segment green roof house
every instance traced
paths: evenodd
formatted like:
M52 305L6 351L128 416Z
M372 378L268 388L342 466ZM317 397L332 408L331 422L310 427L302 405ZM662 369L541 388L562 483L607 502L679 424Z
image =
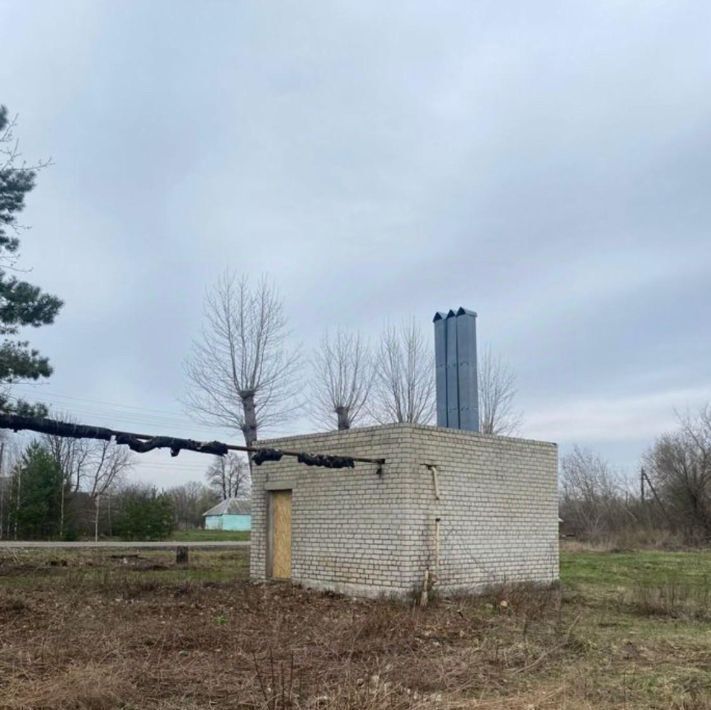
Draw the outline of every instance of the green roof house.
M251 505L249 500L233 498L229 498L224 500L203 514L205 529L232 531L251 531Z

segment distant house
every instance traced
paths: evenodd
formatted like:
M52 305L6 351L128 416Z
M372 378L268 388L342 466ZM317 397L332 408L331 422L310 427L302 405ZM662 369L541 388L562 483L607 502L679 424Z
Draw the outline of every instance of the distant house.
M205 529L232 531L251 531L251 505L248 500L233 498L229 498L224 500L203 514Z

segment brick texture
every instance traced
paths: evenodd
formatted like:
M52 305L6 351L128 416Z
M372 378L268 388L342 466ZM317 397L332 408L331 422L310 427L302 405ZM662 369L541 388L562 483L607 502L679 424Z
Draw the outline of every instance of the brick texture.
M557 449L554 444L417 425L390 425L263 441L259 444L316 453L355 455L386 459L382 477L377 475L375 464L357 463L355 469L329 469L304 466L291 457L255 467L253 476L251 578L261 580L267 578L269 489L292 489L292 580L307 587L365 596L404 596L422 587L425 571L429 569L439 593L477 591L489 585L507 582L550 583L558 578ZM437 468L437 500L432 465Z

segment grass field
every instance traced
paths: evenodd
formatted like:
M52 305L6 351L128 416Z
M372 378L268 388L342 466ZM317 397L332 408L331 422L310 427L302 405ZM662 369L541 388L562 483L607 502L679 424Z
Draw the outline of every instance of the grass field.
M711 709L711 552L563 553L561 590L498 589L478 599L437 600L425 609L401 603L356 600L305 592L287 585L252 585L247 582L247 550L195 551L188 568L177 568L171 551L125 556L87 550L79 552L0 552L0 708L168 709L227 708L335 708L339 710L427 708L546 709L610 708Z

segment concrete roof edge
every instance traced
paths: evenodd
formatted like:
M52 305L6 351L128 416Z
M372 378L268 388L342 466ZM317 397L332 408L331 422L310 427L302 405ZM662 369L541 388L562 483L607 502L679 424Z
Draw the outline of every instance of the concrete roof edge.
M255 445L258 446L272 446L284 441L303 440L313 439L326 437L333 438L344 437L350 434L361 433L366 433L388 429L393 429L413 428L418 425L407 423L390 423L381 425L371 425L359 427L353 427L347 430L334 430L311 432L303 434L298 434L288 435L272 438L259 439Z
M347 430L335 430L320 432L314 432L306 434L297 434L269 439L261 439L257 442L257 446L277 446L280 442L306 441L327 438L346 438L349 434L374 432L376 431L406 429L417 431L431 431L469 438L471 437L492 440L509 441L556 448L558 443L520 437L494 435L417 423L392 423L388 424L357 427Z

